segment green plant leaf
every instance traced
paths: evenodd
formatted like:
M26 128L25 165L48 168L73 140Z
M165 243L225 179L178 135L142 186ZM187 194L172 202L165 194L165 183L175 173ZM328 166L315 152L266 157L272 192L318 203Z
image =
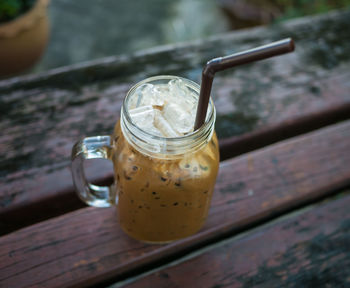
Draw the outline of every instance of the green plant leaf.
M0 23L9 21L15 18L29 10L34 4L36 0L0 0Z

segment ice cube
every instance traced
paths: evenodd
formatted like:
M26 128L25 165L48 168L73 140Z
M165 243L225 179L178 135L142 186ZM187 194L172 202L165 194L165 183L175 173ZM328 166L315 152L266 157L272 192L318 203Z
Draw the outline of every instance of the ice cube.
M150 84L143 84L135 90L134 94L129 101L129 109L132 109L144 106L149 106L147 105L156 106L163 106L164 104L164 93L158 88L160 87Z
M154 106L160 106L162 107L164 105L166 93L159 88L161 87L154 86L152 90L150 90L152 96L151 97L151 102L150 104Z
M170 93L174 94L183 98L189 93L188 89L182 80L177 78L178 79L173 79L168 82L169 89Z
M131 109L129 109L129 114L130 116L134 116L139 115L137 114L148 113L153 112L154 109L153 108L151 105L145 105L147 106L142 106L137 108Z
M177 103L179 105L185 110L192 113L192 111L196 109L197 102L198 100L195 96L187 87L181 79L174 79L168 82L169 89L169 92L171 100L169 102Z
M152 106L144 106L129 110L129 114L134 124L143 130L147 131L150 130L154 131L154 118L155 114L153 109Z
M154 121L154 111L152 107L152 106L147 105L149 106L144 106L129 110L129 114L131 118L133 123L138 126L141 127L141 126L146 124L147 123L153 123Z
M141 128L141 129L150 134L156 136L163 137L162 133L154 126L152 125L147 125L147 127L145 127Z
M134 109L140 106L142 106L140 105L143 100L143 95L145 90L149 89L154 86L151 84L143 84L137 88L132 96L129 101L128 108L129 110ZM145 106L145 105L141 105L143 106Z
M161 132L164 137L176 137L180 136L171 126L164 118L159 110L155 110L154 126Z
M165 107L163 111L163 116L166 121L171 125L174 130L183 135L188 133L192 131L193 130L194 122L194 115L183 109L183 107L178 105L174 103L170 103L165 106Z

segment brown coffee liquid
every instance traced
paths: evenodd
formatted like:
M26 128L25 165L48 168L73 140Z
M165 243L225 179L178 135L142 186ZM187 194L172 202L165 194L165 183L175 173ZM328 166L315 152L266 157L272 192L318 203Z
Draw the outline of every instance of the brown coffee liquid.
M207 216L218 170L219 160L218 142L215 132L209 142L199 150L191 153L180 155L180 158L172 159L166 159L154 158L141 153L128 143L121 132L119 121L115 127L113 138L115 147L111 155L114 165L114 170L117 187L118 198L117 212L120 224L124 231L132 237L145 242L168 242L194 234L201 228L205 221Z

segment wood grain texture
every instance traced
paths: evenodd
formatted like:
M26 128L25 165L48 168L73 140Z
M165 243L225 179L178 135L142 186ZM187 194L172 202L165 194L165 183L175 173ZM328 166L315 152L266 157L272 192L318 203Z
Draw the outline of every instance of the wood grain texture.
M350 76L349 45L350 11L311 18L306 18L267 28L258 28L247 31L225 34L208 40L158 48L129 55L113 57L79 65L57 69L38 76L26 76L0 81L0 159L0 229L3 233L82 207L74 193L69 167L70 163L70 153L73 143L83 137L111 133L114 123L118 120L122 99L132 84L146 77L157 74L174 74L200 82L201 67L209 59L250 48L288 36L293 36L297 47L295 53L260 62L218 74L214 82L213 93L217 110L217 130L222 139L229 137L236 137L222 143L222 158L231 157L263 146L349 117L350 89L348 80ZM106 171L92 166L91 172L96 180L106 176ZM314 125L305 125L303 120L311 115L318 115L313 121ZM326 115L333 110L331 117L322 117ZM317 119L330 119L318 123ZM49 212L42 208L50 206Z
M117 280L129 273L184 254L224 237L231 236L249 227L297 207L333 193L338 189L350 184L350 152L350 121L342 123L282 142L231 160L222 162L208 220L204 228L197 235L166 245L147 245L130 239L122 232L117 223L114 209L84 208L34 225L4 236L0 240L0 286L10 287L84 287L111 279Z
M349 192L348 195L324 204L296 213L267 225L260 227L242 235L212 246L202 253L184 261L180 260L159 271L126 285L113 285L109 288L118 287L136 288L141 287L165 287L169 288L182 287L201 287L205 288L240 287L350 287L350 215L348 211L350 203Z

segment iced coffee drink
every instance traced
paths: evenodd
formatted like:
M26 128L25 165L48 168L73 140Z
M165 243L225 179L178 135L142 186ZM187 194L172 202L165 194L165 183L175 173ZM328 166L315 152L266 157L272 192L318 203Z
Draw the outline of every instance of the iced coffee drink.
M161 76L147 79L131 89L124 101L121 114L121 120L116 124L112 138L112 148L111 157L114 164L114 169L118 202L117 207L118 219L124 231L132 237L142 241L151 242L168 242L188 236L198 231L206 220L216 178L218 170L219 157L217 136L214 131L215 115L215 110L212 102L210 103L205 124L198 131L193 130L199 91L198 85L188 80L172 76Z
M138 240L155 243L164 243L192 235L202 227L207 216L218 170L219 156L217 136L214 131L215 117L215 110L210 94L215 73L234 67L290 52L294 50L294 41L289 38L256 48L208 61L203 70L201 87L189 80L174 76L159 76L146 79L133 86L125 98L122 107L120 120L116 125L112 136L98 136L85 138L77 142L72 149L72 175L78 196L87 204L97 207L109 207L115 204L119 222L126 233ZM88 182L84 174L83 163L85 159L94 159L98 158L113 160L115 186L96 186Z

